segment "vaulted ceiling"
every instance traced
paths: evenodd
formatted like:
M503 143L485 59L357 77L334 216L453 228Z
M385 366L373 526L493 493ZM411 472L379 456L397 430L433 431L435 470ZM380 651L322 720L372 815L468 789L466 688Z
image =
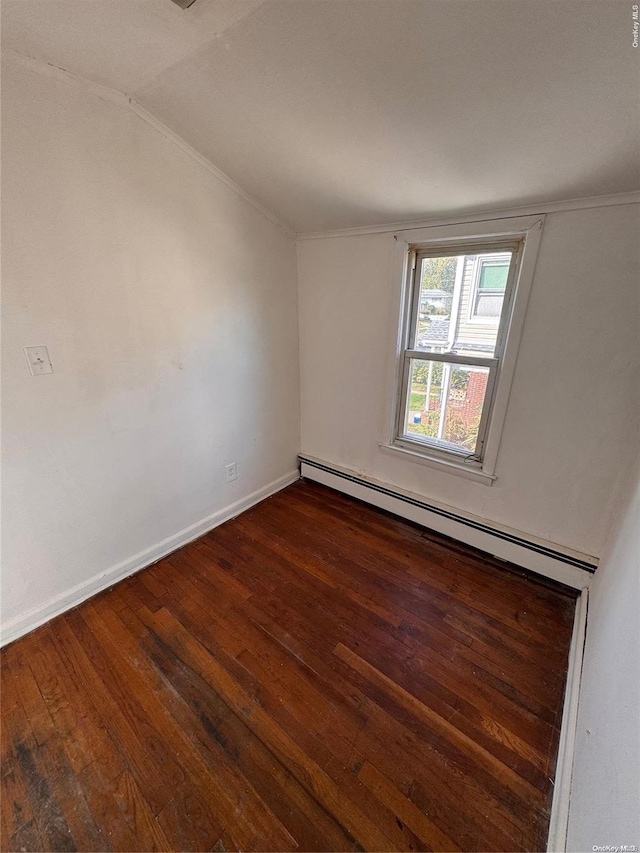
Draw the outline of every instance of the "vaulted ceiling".
M631 3L626 0L198 0L185 12L168 0L2 0L2 37L5 46L133 96L136 100L298 232L330 229L639 190L640 50L632 47Z

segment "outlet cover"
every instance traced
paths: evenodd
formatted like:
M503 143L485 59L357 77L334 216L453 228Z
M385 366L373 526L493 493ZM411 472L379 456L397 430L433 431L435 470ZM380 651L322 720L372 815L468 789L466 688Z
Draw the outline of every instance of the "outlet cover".
M25 347L24 351L30 371L33 376L53 373L53 367L46 346L38 346L34 347Z

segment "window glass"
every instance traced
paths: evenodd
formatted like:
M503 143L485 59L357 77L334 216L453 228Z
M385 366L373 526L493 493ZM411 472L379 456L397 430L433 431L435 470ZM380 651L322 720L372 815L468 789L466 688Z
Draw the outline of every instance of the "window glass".
M483 260L481 272L479 280L479 291L496 291L504 293L508 272L508 261L487 261Z
M417 302L413 309L417 311L413 339L410 344L414 349L429 352L492 356L497 342L498 322L502 311L512 252L501 251L478 254L463 254L420 258L417 270L419 286Z
M480 422L488 384L489 371L487 367L466 366L439 361L411 359L410 378L404 429L405 436L414 440L440 444L442 448L472 454L476 450Z
M451 342L453 302L457 268L460 261L464 256L429 257L421 260L419 269L420 283L418 310L415 338L415 348L435 352L443 351L449 348Z

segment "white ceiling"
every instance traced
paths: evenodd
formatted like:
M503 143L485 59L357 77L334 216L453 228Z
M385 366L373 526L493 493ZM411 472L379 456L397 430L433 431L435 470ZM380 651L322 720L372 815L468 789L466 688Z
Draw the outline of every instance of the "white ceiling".
M633 50L629 0L199 0L186 12L167 0L2 0L2 44L132 95L141 104L297 231L313 231L420 218L450 213L640 190L640 50Z

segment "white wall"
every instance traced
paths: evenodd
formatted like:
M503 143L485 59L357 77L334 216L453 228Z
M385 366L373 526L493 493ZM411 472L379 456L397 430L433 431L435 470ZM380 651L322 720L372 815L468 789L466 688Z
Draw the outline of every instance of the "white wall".
M3 69L3 412L4 416L2 618L4 624L167 538L296 469L299 444L299 388L295 242L291 235L279 228L179 148L125 107L100 99L79 84L43 76L10 61ZM22 348L31 345L48 345L55 373L31 378ZM224 465L237 461L238 481L226 484Z
M640 607L640 468L632 479L629 499L621 511L590 591L590 596L569 816L568 851L592 851L595 845L640 845L640 634L638 630Z
M622 205L549 214L546 221L498 459L496 482L491 488L381 451L378 442L389 440L387 414L394 367L393 355L398 323L396 295L401 282L394 280L394 238L388 233L298 241L298 263L301 358L302 452L554 543L598 558L609 525L611 496L620 491L637 438L637 382L632 363L637 362L638 308L638 206Z

